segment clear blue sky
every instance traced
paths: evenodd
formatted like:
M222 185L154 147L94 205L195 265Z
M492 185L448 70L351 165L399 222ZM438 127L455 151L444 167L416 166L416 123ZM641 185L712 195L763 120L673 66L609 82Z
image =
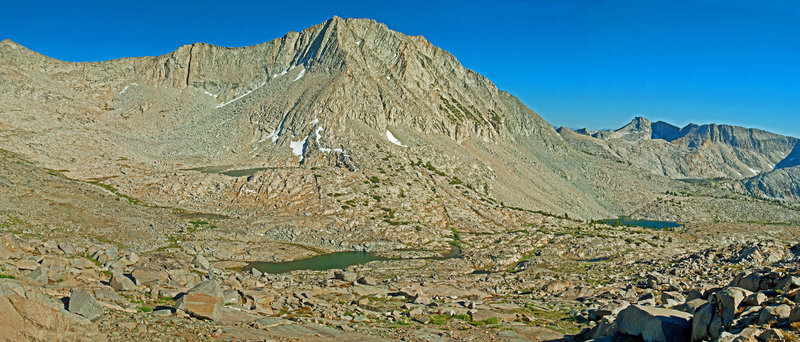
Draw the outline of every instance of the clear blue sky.
M226 46L242 46L264 42L321 22L333 16L373 18L402 33L425 36L436 45L454 54L465 66L487 76L502 89L511 92L555 126L606 128L618 128L636 115L678 124L719 122L761 128L800 137L800 2L792 0L712 1L589 0L405 1L254 1L250 3L239 1L31 1L7 1L0 6L0 39L8 38L48 56L71 61L96 61L122 57L164 54L186 43L203 42Z

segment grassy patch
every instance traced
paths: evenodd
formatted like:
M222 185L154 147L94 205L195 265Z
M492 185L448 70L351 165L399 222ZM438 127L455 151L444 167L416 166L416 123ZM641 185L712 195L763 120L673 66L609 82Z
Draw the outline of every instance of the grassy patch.
M451 241L449 241L449 244L456 247L461 248L462 244L459 233L455 228L451 228L452 235L445 236L451 239Z
M126 199L130 203L136 205L151 206L137 199L122 193L112 186L98 181L89 181L88 183L96 185L104 189L121 198Z
M566 334L574 334L580 332L584 326L578 323L569 313L569 309L558 309L554 307L544 309L530 306L521 310L521 311L531 314L529 324L540 326L544 326L556 331Z
M449 316L441 315L438 314L430 316L431 320L431 323L437 325L441 325L447 322L451 317Z
M83 257L84 257L90 261L98 267L101 268L104 266L100 261L94 258L88 253L83 253Z

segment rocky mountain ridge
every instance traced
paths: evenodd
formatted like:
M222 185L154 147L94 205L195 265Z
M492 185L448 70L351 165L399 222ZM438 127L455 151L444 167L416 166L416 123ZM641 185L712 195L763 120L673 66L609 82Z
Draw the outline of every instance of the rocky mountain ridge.
M708 124L704 125L690 124L682 128L660 121L653 123L643 117L635 117L632 122L617 130L592 132L587 129L573 131L562 127L558 131L571 145L588 153L610 159L623 161L633 166L674 179L730 179L729 187L760 197L797 200L796 190L787 190L797 187L792 181L795 167L800 163L798 152L800 140L761 130L728 125Z
M399 165L429 165L492 198L497 203L577 217L611 217L630 209L635 197L663 191L664 187L637 170L629 175L638 185L616 179L613 174L628 171L613 162L586 158L569 147L543 119L509 94L499 90L486 78L461 66L455 58L421 37L408 37L372 20L333 18L323 23L263 44L240 48L227 48L195 43L162 56L127 58L104 62L72 63L47 58L7 40L0 44L3 83L0 110L5 113L0 137L7 148L55 169L69 169L69 175L83 179L106 179L127 193L159 203L181 201L188 194L172 191L185 186L172 183L176 177L166 177L143 187L138 177L208 166L247 169L266 168L299 169L330 168L340 178L349 173L378 173L385 163L375 152L375 145L402 161ZM400 192L421 191L435 199L430 186L415 188L418 173L403 170ZM630 189L624 199L616 195L619 188ZM581 170L592 170L600 175L589 175ZM219 196L209 200L229 203ZM63 149L64 143L80 148ZM209 193L192 196L217 196Z

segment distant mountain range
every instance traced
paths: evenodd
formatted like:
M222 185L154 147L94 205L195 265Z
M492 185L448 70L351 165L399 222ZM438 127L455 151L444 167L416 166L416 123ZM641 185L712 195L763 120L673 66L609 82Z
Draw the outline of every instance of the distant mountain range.
M633 166L674 179L708 179L723 178L739 180L735 188L762 197L798 199L798 166L800 162L800 140L762 130L728 125L709 124L703 125L689 124L682 128L660 121L653 123L643 117L636 117L628 124L614 131L591 131L584 129L573 131L562 127L556 131L575 148L590 154L613 160L621 160Z

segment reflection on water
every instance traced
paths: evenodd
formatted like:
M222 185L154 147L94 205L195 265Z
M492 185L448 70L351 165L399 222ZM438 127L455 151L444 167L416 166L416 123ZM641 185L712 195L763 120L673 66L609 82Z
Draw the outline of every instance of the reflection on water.
M193 168L185 169L181 169L184 171L196 171L204 173L219 173L228 169L232 167L232 165L225 165L221 166L209 166Z
M238 169L230 170L234 167L231 165L224 165L222 166L209 166L193 168L185 169L181 169L184 171L195 171L205 173L215 173L220 174L231 177L238 177L251 176L257 172L265 170L274 169L273 167L262 167L254 168Z
M261 168L240 169L238 170L230 170L222 172L220 172L221 174L232 177L237 177L250 176L260 171L272 169L272 168L261 167Z
M447 253L438 256L418 258L393 258L381 256L372 252L357 252L353 251L345 252L338 252L321 255L305 259L286 262L255 262L250 264L251 267L265 273L276 274L285 273L297 270L320 270L343 269L349 266L363 264L374 261L407 260L444 260L461 257L461 253L460 249L456 247L452 247Z
M658 229L673 228L681 227L682 225L675 222L669 221L643 220L636 220L628 217L622 216L616 219L610 219L602 220L602 222L610 225L617 226L633 226Z

